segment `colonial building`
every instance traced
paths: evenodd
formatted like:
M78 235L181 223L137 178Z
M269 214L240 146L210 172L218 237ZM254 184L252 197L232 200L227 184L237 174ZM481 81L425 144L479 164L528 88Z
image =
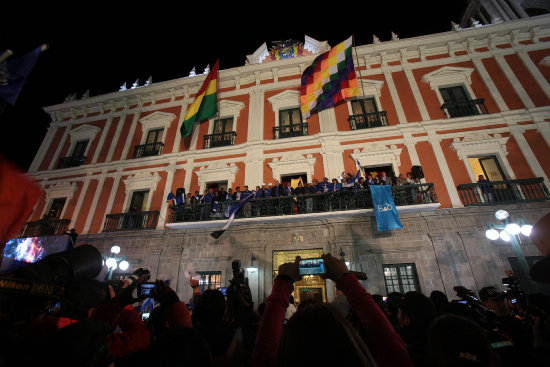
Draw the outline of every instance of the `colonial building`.
M335 46L306 36L301 40L260 47L243 66L227 69L220 54L219 91L219 115L196 124L191 135L182 139L179 130L186 111L207 74L144 85L46 107L52 122L29 171L45 191L21 236L27 236L44 223L43 216L60 224L56 231L74 227L79 236L77 244L90 243L107 253L116 244L133 267L149 267L155 279L168 279L183 299L190 299L189 276L201 275L203 286L224 287L233 276L232 260L240 260L244 269L252 262L258 269L246 273L256 304L269 294L277 266L297 256L315 257L326 251L346 258L352 270L365 272L369 279L362 282L370 292L379 294L416 289L428 294L437 288L454 297L453 286L461 285L476 290L488 285L499 285L507 270L516 270L516 254L508 241L486 239L485 232L497 209L507 209L513 218L533 224L549 211L550 158L550 16L545 15L467 28L454 25L452 31L412 38L383 41L374 36L372 44L358 45L352 49L361 96L322 111L303 121L299 112L301 74L319 54ZM305 182L337 178L344 172L387 173L391 178L411 172L419 181L417 185L392 187L403 229L378 232L368 189L346 197L334 193L301 197L257 199L218 240L209 234L225 224L226 203L215 213L207 205L176 205L166 199L170 193L202 193L206 188L248 188L300 178ZM296 287L296 298L313 297L330 300L334 295L334 285L317 277L305 277ZM521 237L521 249L529 261L541 255L527 237ZM490 183L477 183L481 174Z

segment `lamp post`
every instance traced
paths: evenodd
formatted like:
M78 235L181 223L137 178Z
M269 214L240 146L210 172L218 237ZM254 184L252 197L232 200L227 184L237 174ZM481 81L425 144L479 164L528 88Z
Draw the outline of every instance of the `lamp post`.
M487 224L488 228L485 234L488 239L493 240L501 239L506 242L510 242L513 250L518 260L520 267L526 278L528 277L529 271L529 267L526 258L521 249L520 244L521 239L520 234L521 234L527 237L531 234L532 225L526 224L521 220L514 222L511 220L508 212L504 210L499 210L495 212L495 216L500 222L499 224L489 223Z
M256 259L254 255L252 253L251 256L251 264L246 268L247 272L252 273L257 271L258 269L256 265L254 265L254 260Z
M109 255L105 254L102 254L103 259L105 264L108 268L107 280L110 280L112 277L113 271L119 268L124 271L128 269L129 265L126 256L118 256L121 250L119 246L116 245L111 247L111 251Z

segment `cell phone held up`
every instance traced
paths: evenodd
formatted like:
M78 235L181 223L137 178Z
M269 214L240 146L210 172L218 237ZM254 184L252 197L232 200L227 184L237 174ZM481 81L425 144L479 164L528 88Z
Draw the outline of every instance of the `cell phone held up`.
M304 259L300 260L299 267L300 275L324 275L326 272L324 261L322 258L310 258L308 259Z
M153 290L154 292L156 286L155 282L145 282L147 283L143 283L139 284L138 289L138 297L141 298L151 298L153 295Z

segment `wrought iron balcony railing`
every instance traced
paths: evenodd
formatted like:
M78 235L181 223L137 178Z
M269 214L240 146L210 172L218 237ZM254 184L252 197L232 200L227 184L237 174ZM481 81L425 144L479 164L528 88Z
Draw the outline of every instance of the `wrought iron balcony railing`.
M19 237L33 237L55 235L63 235L68 229L70 223L70 219L45 218L40 220L31 222L27 222L20 232Z
M451 118L469 116L488 114L489 113L484 103L484 99L476 99L472 100L457 102L452 102L444 103L441 107L445 114L446 118Z
M233 131L229 132L204 135L203 149L213 148L234 145L235 142L236 132Z
M58 169L68 168L80 166L84 162L86 158L82 155L75 155L77 156L73 156L61 158L60 157L59 162L57 168Z
M308 136L308 123L301 123L299 124L282 125L273 127L273 139L280 139L293 137L300 136Z
M490 181L482 183L474 183L462 184L457 187L459 195L464 206L495 205L509 203L528 202L550 200L550 194L544 182L543 178L530 178L528 179L523 179L500 181Z
M387 116L386 111L381 111L379 112L369 113L365 114L351 115L349 117L350 124L352 130L365 129L379 127L384 126L388 126Z
M159 215L159 211L147 211L143 212L134 212L114 214L110 214L106 215L106 218L103 231L119 231L132 230L151 229L155 229L157 225Z
M164 144L161 142L155 142L157 143L152 143L140 145L136 145L134 149L133 159L134 158L138 158L152 156L156 156L161 154L163 149Z
M334 192L302 195L295 195L283 197L261 198L249 200L239 212L238 217L243 218L270 216L296 215L308 213L316 213L365 209L372 209L373 206L370 189L366 188L359 190L343 190ZM219 202L215 212L212 204L186 204L174 206L170 206L169 223L216 220L227 219L230 208L240 203L237 201ZM432 183L413 185L393 186L392 190L395 203L398 206L437 203L437 198Z

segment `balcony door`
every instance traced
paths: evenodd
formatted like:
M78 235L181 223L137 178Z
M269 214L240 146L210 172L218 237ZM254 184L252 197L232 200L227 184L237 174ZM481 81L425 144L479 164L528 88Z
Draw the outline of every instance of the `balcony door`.
M146 210L149 192L149 190L143 190L141 191L136 191L132 193L132 195L128 212L142 212Z
M81 157L83 157L86 151L87 146L88 144L88 140L84 140L86 141L80 141L76 142L72 153L72 157L76 158Z
M493 155L488 156L474 157L467 158L471 167L476 179L477 180L480 175L483 175L487 180L492 181L501 181L506 180L506 176L498 161L497 157Z
M458 86L445 87L439 89L442 97L444 101L444 105L449 113L450 117L458 117L467 116L478 115L479 113L475 105L468 103L471 99L464 87L460 85Z
M233 117L225 118L214 121L214 123L210 145L210 147L217 147L222 146L231 145L231 134L230 134L233 130Z
M53 218L60 219L64 206L65 206L66 198L55 198L57 199L53 199L49 211L48 209L47 217L49 218Z
M375 99L371 97L372 98L366 98L362 99L354 100L351 101L352 111L353 115L365 115L369 113L374 113L378 112L378 110Z
M279 134L280 137L284 137L299 136L304 135L303 132L302 119L301 112L299 108L295 108L293 109L281 110L279 117L279 124L281 128Z

